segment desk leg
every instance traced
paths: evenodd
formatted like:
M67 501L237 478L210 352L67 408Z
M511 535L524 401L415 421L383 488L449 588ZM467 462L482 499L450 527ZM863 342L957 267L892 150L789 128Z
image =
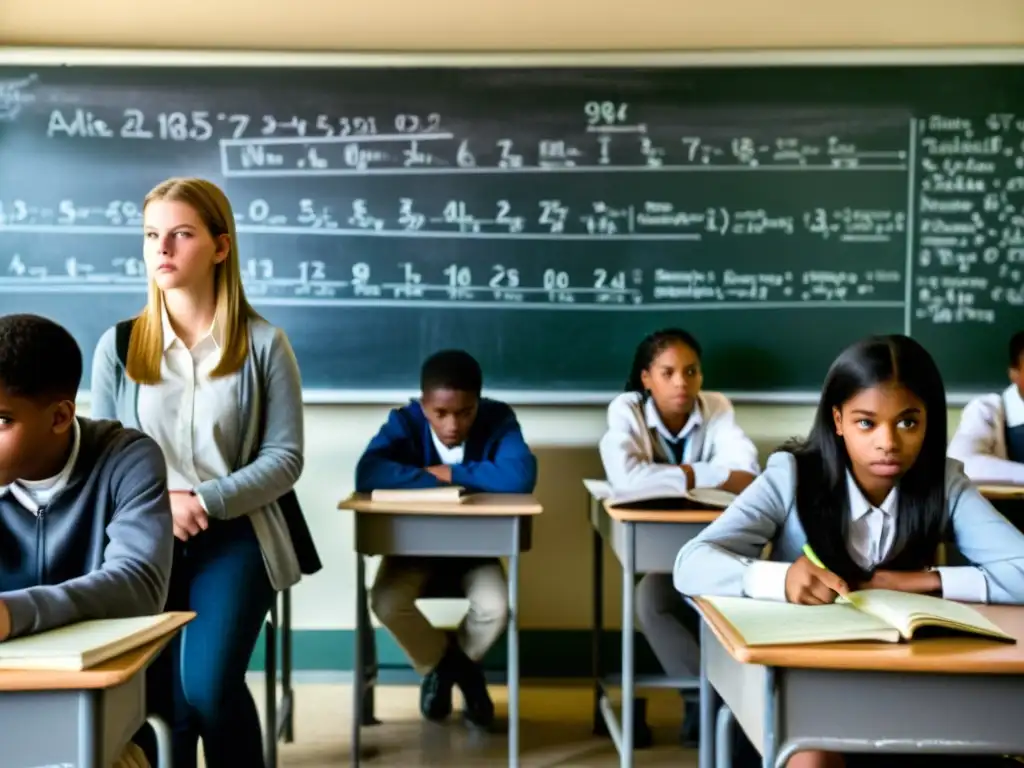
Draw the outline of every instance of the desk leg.
M715 742L712 731L715 726L715 713L720 704L719 697L708 679L706 654L702 650L700 664L700 732L699 755L699 768L715 768ZM702 649L708 648L710 643L716 642L706 624L702 618L700 632Z
M520 692L518 599L520 532L520 521L516 520L513 529L513 541L512 554L509 559L509 617L507 633L507 648L508 660L507 665L508 687L508 764L510 768L516 768L519 763L519 704Z
M603 539L595 527L592 531L592 657L593 697L593 733L600 735L608 735L605 725L600 704L603 693L603 686L602 682L603 668L601 652L603 629ZM590 501L590 515L588 519L592 520L599 502L591 496Z
M156 746L157 758L158 763L156 768L172 768L172 742L170 730L168 726L161 718L154 716L150 716L147 721L154 734Z
M727 705L722 704L718 710L715 728L715 768L732 768L732 739L734 724L734 715Z
M762 768L775 768L779 729L778 706L778 698L776 684L776 669L771 667L765 667L765 698L762 755Z
M291 615L291 600L290 589L285 589L282 594L281 622L282 628L281 648L282 662L282 709L284 709L283 738L286 743L292 743L294 739L294 694L291 677L292 669L292 638Z
M365 684L364 665L362 648L363 644L364 618L362 607L366 602L365 567L363 554L356 553L356 582L357 596L354 639L353 644L353 671L350 757L353 768L359 765L360 757L360 734L362 703Z
M102 692L97 690L85 690L80 693L81 701L78 727L80 740L78 747L78 764L83 768L103 768L103 762L104 732L101 711L101 702Z
M622 680L621 689L622 705L621 709L622 715L620 768L632 768L633 762L634 727L634 606L635 584L635 524L628 522L624 524L624 537L622 597Z

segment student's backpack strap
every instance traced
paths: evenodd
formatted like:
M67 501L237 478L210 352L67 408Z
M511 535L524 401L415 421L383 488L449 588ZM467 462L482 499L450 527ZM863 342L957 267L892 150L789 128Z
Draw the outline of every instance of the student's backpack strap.
M126 367L131 334L134 324L134 317L117 323L115 327L116 341L116 351L117 357L122 366Z

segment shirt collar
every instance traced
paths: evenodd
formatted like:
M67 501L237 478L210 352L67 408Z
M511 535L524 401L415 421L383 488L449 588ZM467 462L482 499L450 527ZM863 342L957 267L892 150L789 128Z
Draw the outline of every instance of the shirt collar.
M166 351L177 343L186 349L184 343L179 339L172 326L165 305L161 301L161 311L163 346L163 351ZM205 334L198 339L195 346L197 346L210 337L218 351L220 350L223 342L223 334L220 327L215 319Z
M1004 408L1004 415L1006 426L1012 428L1019 426L1024 423L1024 399L1022 399L1016 384L1011 384L1003 393L1002 397Z
M678 441L684 439L691 433L703 425L703 418L700 408L700 400L698 399L689 418L680 431L674 435L664 424L653 399L649 396L645 403L644 409L647 426L656 430L665 438L672 441Z
M847 469L847 488L851 519L855 522L869 513L872 509L876 509L865 497L856 482L851 472ZM877 509L887 515L893 515L897 507L898 490L895 486L889 493Z
M12 492L21 503L26 504L24 496L17 492L22 488L29 490L36 488L48 488L52 497L61 491L67 484L74 469L80 449L81 437L81 430L77 416L73 421L72 432L73 430L72 447L69 457L60 473L52 477L38 481L17 480L10 485L0 486L0 499L8 492Z

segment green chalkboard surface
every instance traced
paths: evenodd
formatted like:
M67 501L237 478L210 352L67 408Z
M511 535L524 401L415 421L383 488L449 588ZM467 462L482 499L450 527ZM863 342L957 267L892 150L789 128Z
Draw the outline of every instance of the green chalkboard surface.
M290 334L311 399L372 400L415 389L423 356L443 346L463 346L482 360L488 387L520 401L600 400L620 390L637 340L669 323L691 329L706 346L706 386L747 397L794 399L815 392L840 347L870 332L910 332L938 358L951 393L967 394L1003 386L1006 341L1024 322L1024 65L577 68L381 67L245 66L110 66L4 63L0 53L0 311L44 312L71 328L89 359L102 330L139 310L144 300L140 204L145 192L169 175L202 175L222 184L235 208L248 294L259 311Z

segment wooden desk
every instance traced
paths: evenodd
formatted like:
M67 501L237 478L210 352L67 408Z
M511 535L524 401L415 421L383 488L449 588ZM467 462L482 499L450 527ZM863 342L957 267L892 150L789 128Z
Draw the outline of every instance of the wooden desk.
M364 555L386 555L464 557L508 557L509 613L507 632L508 654L508 760L510 766L517 766L519 759L519 693L518 604L519 554L530 549L533 517L542 512L542 507L532 495L504 494L473 494L460 503L415 504L394 502L372 502L367 495L356 494L339 504L339 509L355 511L355 548L358 555L356 579L357 588L356 637L354 643L354 671L351 764L357 767L360 757L360 718L366 683L361 674L363 649L372 641L372 628L367 621Z
M1012 485L1003 485L981 484L977 486L980 493L987 499L991 501L1016 500L1024 500L1024 486Z
M0 742L3 746L4 765L33 766L75 766L79 768L108 768L118 757L133 735L147 720L145 686L145 671L182 626L194 618L195 613L183 612L164 636L95 667L81 671L35 670L0 670ZM165 724L155 718L148 718L157 735L160 768L171 768L170 736Z
M636 688L670 688L682 690L698 688L699 682L697 678L673 678L666 675L635 676L634 659L634 637L635 623L634 596L636 575L647 573L671 573L679 550L720 514L718 510L663 511L610 506L606 501L591 494L588 489L589 501L588 515L593 529L592 579L592 676L594 683L593 723L595 732L608 734L616 746L622 768L630 768L633 764L634 702ZM622 566L621 675L605 675L601 657L601 637L603 633L603 541L608 543ZM605 689L617 685L621 687L621 725L616 716Z
M730 731L734 718L763 756L763 766L782 766L796 752L818 749L845 752L964 754L1020 754L1024 749L1024 732L1019 728L1024 691L1024 606L977 606L982 613L1019 640L1015 645L977 638L920 639L907 644L843 643L796 646L748 647L714 607L699 598L692 601L702 613L701 741L700 768L731 765Z

